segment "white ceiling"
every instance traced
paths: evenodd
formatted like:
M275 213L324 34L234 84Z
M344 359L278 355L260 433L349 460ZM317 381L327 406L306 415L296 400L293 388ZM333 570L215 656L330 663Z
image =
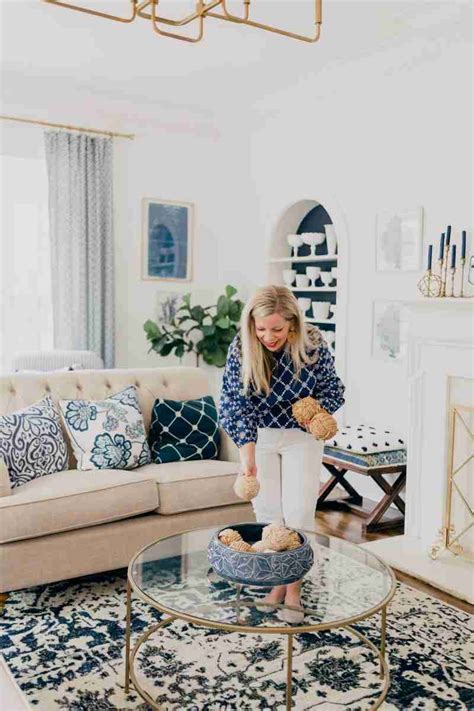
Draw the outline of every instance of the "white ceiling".
M205 36L201 43L194 45L156 36L148 21L139 18L135 23L126 25L53 6L37 0L0 0L2 79L2 112L61 122L84 123L124 131L157 126L164 130L200 133L210 136L219 131L220 121L229 116L244 125L252 109L264 110L266 100L273 111L284 98L286 90L310 79L314 91L318 92L318 79L330 67L348 67L366 55L415 39L418 33L426 34L465 2L385 1L323 0L324 23L320 43L313 44L301 43L258 30L212 19L206 21ZM311 26L313 0L263 0L263 17L300 32ZM127 0L75 0L75 2L107 10L127 7ZM162 12L177 5L177 0L161 0ZM184 0L178 4L186 10L194 4ZM242 1L231 0L237 13ZM262 7L262 0L254 0L254 6Z

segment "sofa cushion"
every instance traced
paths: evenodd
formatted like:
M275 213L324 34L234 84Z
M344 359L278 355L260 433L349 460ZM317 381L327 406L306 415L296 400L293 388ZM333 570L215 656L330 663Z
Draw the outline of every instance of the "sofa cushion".
M93 401L79 399L69 400L60 400L59 403L65 426L70 437L78 469L84 470L99 469L131 469L150 462L151 457L142 415L135 386L131 386L103 400Z
M34 480L12 491L12 495L0 499L0 543L32 538L63 531L105 523L133 516L156 509L159 503L156 483L148 474L141 474L139 470L130 471L108 470L81 472L74 470L68 470Z
M219 445L219 431L217 410L212 396L192 400L178 401L158 398L153 406L149 438L153 462L160 464L172 462L198 460L208 460L217 458Z
M6 464L11 482L13 488L21 486L34 479L67 469L68 465L67 446L62 431L59 413L50 397L46 397L29 407L0 417L0 454Z
M170 514L207 508L218 507L238 503L244 503L234 492L233 487L239 464L234 462L225 462L217 460L201 460L189 462L177 462L162 464L150 464L141 468L140 472L153 478L158 485L159 501L158 514Z

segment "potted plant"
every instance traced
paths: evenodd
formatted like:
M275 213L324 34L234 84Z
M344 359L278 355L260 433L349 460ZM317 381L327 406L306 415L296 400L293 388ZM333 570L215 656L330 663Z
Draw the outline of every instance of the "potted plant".
M151 320L147 320L144 325L147 340L151 343L150 349L163 356L173 354L180 359L187 353L194 353L196 358L196 365L199 366L201 358L210 365L222 368L225 364L229 345L237 333L237 325L240 319L243 306L243 302L234 297L237 291L232 285L226 285L224 294L220 295L216 303L206 307L191 304L191 294L184 294L181 305L176 309L172 309L164 323L159 324Z

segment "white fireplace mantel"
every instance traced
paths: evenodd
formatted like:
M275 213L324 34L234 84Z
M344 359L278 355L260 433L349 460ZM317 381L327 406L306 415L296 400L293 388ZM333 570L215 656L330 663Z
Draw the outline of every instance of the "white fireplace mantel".
M453 383L456 382L456 404L472 406L474 389L473 335L474 331L474 299L426 299L404 302L409 312L408 354L409 402L407 481L405 534L401 536L365 544L395 567L474 603L474 570L473 565L447 551L436 562L429 559L429 551L443 525L447 477L448 443L448 414L453 395Z

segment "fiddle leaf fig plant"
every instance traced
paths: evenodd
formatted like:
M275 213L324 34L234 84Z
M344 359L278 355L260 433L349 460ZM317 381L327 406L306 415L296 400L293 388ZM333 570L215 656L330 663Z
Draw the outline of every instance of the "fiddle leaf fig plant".
M236 298L237 290L232 285L226 285L224 294L220 295L216 304L204 307L200 305L191 305L191 294L185 294L182 298L181 304L169 314L167 320L159 324L148 319L144 325L146 337L151 344L150 348L164 357L173 353L180 359L187 353L193 352L196 357L196 365L199 366L201 357L206 363L219 367L224 367L226 360L228 348L237 333L237 326L241 316L243 306L243 302Z

